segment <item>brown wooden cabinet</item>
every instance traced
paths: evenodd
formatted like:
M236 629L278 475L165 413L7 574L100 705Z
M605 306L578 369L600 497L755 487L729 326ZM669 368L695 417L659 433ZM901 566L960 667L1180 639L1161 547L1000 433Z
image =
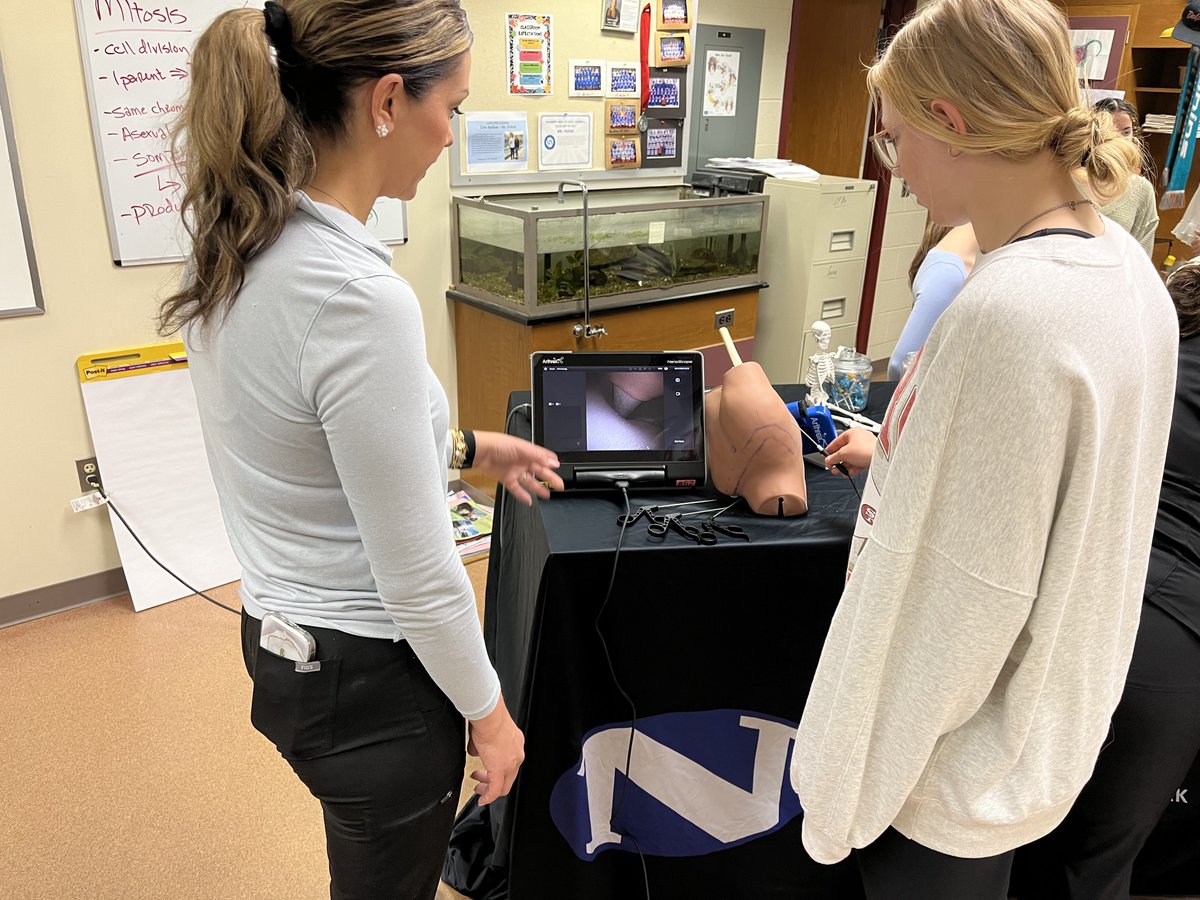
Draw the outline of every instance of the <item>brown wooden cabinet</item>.
M752 359L758 307L757 288L612 310L593 315L593 324L605 326L607 334L594 338L577 340L571 331L580 318L523 321L498 314L491 309L451 296L454 306L458 399L458 420L463 428L503 431L509 392L530 389L530 355L536 351L702 350L705 356L706 383L717 384L730 362L713 324L716 312L728 309L736 310L730 332L743 359ZM462 479L494 495L495 482L476 470L463 470Z
M1178 22L1184 6L1183 0L1158 0L1129 4L1070 3L1065 0L1054 0L1071 16L1124 16L1130 20L1130 37L1122 56L1117 86L1126 92L1126 98L1137 107L1142 122L1148 113L1175 115L1181 93L1179 67L1186 63L1188 45L1162 34ZM1180 220L1183 210L1179 208L1165 210L1159 208L1160 219L1152 258L1158 267L1169 251L1181 259L1190 258L1191 250L1174 238L1170 231ZM1155 171L1148 172L1160 200L1163 193L1161 175L1170 141L1170 134L1147 134L1147 143ZM1190 200L1200 180L1200 166L1192 165L1185 197Z
M1131 44L1133 71L1136 87L1134 96L1129 98L1138 109L1142 121L1150 113L1175 115L1180 97L1180 68L1186 64L1189 45L1161 34L1178 23L1183 7L1182 2L1147 2L1140 5ZM1175 239L1171 232L1182 216L1183 208L1160 209L1160 220L1152 259L1158 267L1169 251L1180 259L1191 258L1191 249ZM1170 142L1170 134L1146 134L1148 149L1154 161L1153 181L1160 201L1164 190L1160 181ZM1190 200L1200 181L1200 166L1193 164L1184 198Z

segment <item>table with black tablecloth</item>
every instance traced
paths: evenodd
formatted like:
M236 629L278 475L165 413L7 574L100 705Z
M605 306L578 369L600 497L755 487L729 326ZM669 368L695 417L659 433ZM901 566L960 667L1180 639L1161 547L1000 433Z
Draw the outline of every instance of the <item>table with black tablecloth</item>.
M626 530L614 568L623 502L619 492L562 494L528 508L499 493L488 573L484 631L506 698L526 736L526 760L511 795L484 809L470 803L457 820L444 873L447 883L476 900L590 900L643 897L643 858L653 900L768 898L857 900L864 895L853 859L831 867L811 862L801 845L799 809L786 772L792 746L785 735L799 722L830 621L841 593L857 503L850 481L808 464L809 513L804 517L771 520L736 508L721 519L747 529L749 543L723 536L715 546L698 545L676 534L652 538L642 520ZM632 507L722 496L711 488L687 492L631 493ZM527 392L510 398L509 432L528 437ZM632 702L636 709L638 742L645 738L650 756L634 755L627 769ZM873 385L868 415L881 419L893 385ZM784 400L802 399L805 387L777 387ZM616 834L603 835L612 813Z
M717 545L697 545L678 535L650 537L643 520L626 529L609 600L599 621L612 665L595 628L612 575L623 503L619 492L557 495L528 509L499 495L486 592L485 634L509 704L526 736L526 759L513 794L486 811L468 810L457 826L446 874L451 885L473 897L502 896L505 878L513 899L634 897L642 894L642 865L629 838L584 860L586 840L577 839L578 821L563 826L563 803L578 816L582 744L595 730L630 725L631 709L612 676L636 706L639 730L720 776L735 799L730 816L754 808L749 825L712 823L712 808L688 819L690 798L661 800L670 786L645 784L635 756L628 784L616 773L618 825L633 834L643 850L653 898L861 897L855 866L825 867L809 861L800 844L800 819L783 757L755 752L761 729L793 729L800 718L829 623L841 592L856 508L856 494L846 479L808 465L809 514L791 519L764 518L736 508L720 519L749 531L749 543L723 536ZM630 493L633 507L721 496L712 488L690 492ZM876 385L868 413L880 418L891 387ZM510 432L529 436L529 419L521 410L510 417ZM785 400L802 399L805 387L780 387ZM778 824L771 830L770 800L777 795ZM560 781L559 810L556 824L551 797ZM628 742L616 736L622 769ZM512 409L529 395L514 394Z

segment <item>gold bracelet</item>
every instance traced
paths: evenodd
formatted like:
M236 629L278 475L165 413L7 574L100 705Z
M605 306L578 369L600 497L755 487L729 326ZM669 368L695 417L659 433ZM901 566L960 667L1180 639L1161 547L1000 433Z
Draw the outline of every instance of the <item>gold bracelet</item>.
M450 468L457 469L462 469L466 461L467 451L467 444L462 431L457 429L451 429L450 434L453 444L453 451Z

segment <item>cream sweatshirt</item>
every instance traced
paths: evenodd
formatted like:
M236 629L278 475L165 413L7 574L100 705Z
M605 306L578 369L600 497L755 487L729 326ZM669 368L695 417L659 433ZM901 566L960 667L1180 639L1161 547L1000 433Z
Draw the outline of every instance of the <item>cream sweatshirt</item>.
M930 849L963 858L996 855L1049 833L1064 817L1092 770L1123 687L1137 626L1170 422L1178 338L1172 303L1146 254L1127 233L1110 225L1101 237L1048 236L1020 242L982 256L960 294L935 326L921 355L894 394L867 479L851 554L847 586L831 626L798 732L790 776L804 809L803 841L812 858L829 864L870 843L890 826Z

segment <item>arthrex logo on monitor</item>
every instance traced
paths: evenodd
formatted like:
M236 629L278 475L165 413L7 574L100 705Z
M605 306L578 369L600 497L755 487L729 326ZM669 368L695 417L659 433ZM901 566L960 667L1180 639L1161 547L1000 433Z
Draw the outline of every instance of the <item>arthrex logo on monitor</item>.
M789 767L797 723L744 710L725 710L665 714L638 720L627 786L624 782L630 729L628 722L604 726L586 735L578 762L558 779L550 798L551 817L579 859L591 860L606 849L634 850L633 843L616 832L634 833L643 854L672 857L698 856L742 844L778 830L802 812L789 781ZM619 819L609 827L614 810L619 808Z

